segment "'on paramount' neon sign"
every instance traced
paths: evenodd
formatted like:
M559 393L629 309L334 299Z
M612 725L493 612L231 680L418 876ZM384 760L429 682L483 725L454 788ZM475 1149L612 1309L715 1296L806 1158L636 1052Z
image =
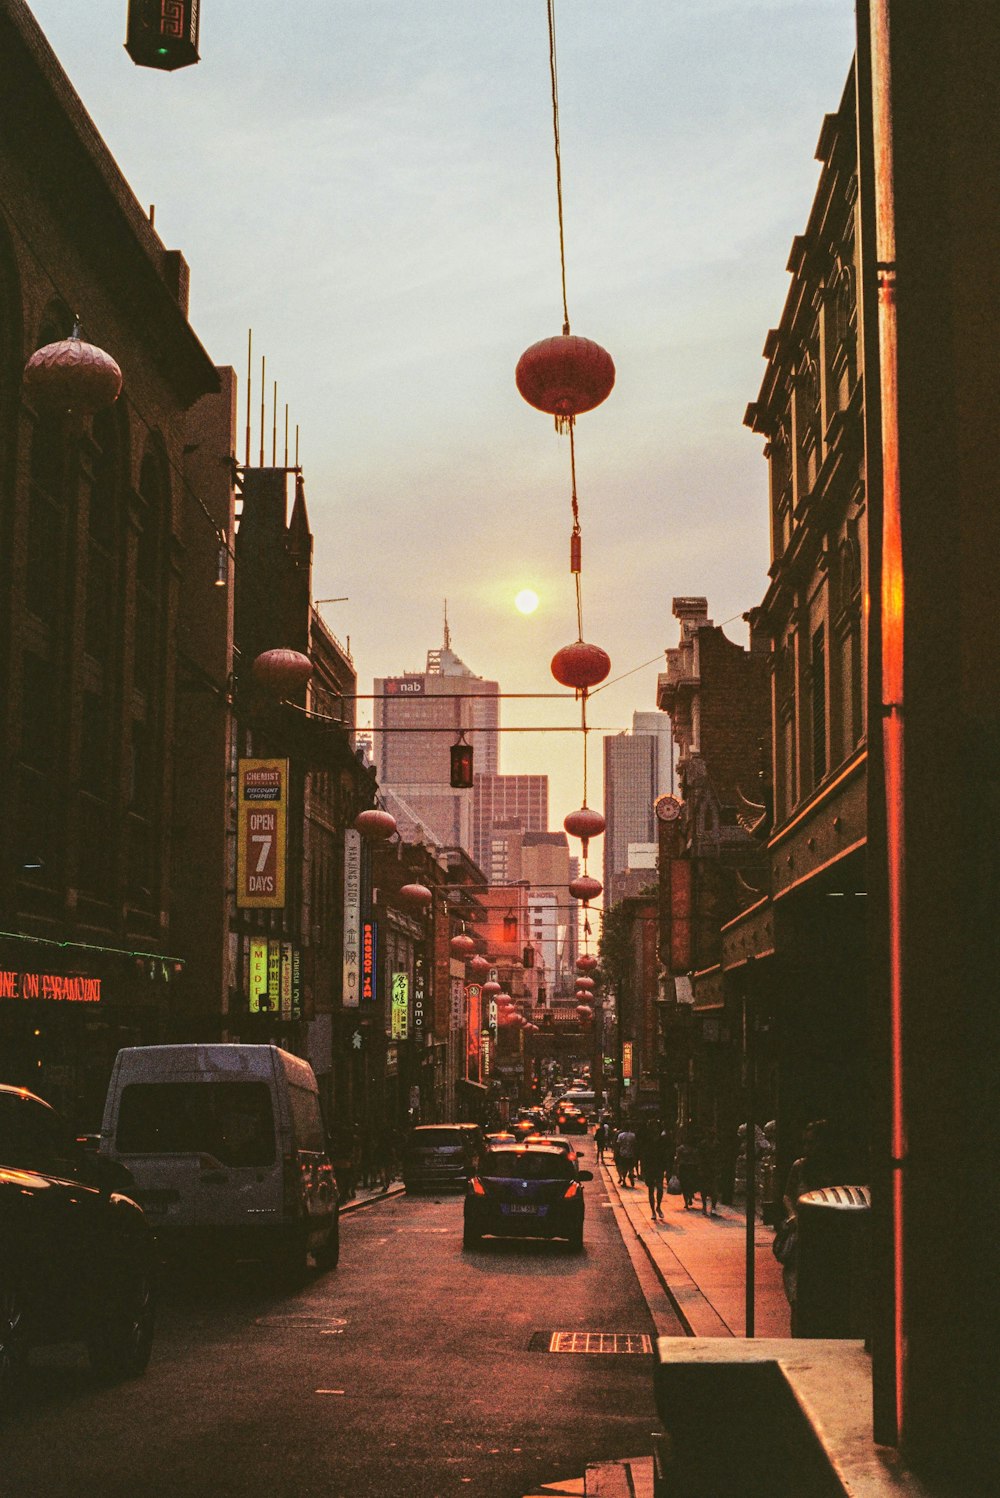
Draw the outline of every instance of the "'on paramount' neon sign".
M0 999L46 1000L51 1001L93 1003L100 1002L102 980L98 977L0 969Z

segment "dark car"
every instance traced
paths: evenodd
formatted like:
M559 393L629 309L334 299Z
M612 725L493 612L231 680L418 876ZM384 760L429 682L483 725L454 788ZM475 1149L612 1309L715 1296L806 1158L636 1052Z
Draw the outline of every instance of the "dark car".
M463 1245L467 1248L478 1247L484 1234L507 1237L567 1238L572 1248L583 1248L584 1204L583 1183L593 1179L591 1171L580 1171L561 1149L541 1144L487 1149L477 1174L469 1180L465 1201Z
M575 1133L586 1134L588 1130L588 1120L575 1104L561 1102L558 1106L556 1112L556 1126L560 1132L564 1134Z
M546 1147L558 1149L572 1162L578 1166L582 1157L581 1152L577 1150L569 1139L559 1136L529 1135L519 1142L528 1147Z
M0 1409L13 1397L32 1345L84 1341L94 1370L107 1380L139 1376L149 1363L153 1334L156 1245L141 1208L117 1188L129 1179L121 1167L86 1152L51 1106L25 1089L0 1085Z
M482 1131L478 1125L466 1123L430 1124L414 1128L405 1146L402 1163L402 1171L405 1188L410 1193L450 1186L463 1187L477 1168L485 1148Z

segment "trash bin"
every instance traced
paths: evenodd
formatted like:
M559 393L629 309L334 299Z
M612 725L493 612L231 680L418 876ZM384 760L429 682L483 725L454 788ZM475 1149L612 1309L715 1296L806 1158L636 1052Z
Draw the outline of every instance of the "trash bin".
M798 1200L797 1295L794 1334L801 1337L867 1339L870 1328L870 1273L871 1201L869 1189L863 1186L837 1186L816 1189L803 1194Z

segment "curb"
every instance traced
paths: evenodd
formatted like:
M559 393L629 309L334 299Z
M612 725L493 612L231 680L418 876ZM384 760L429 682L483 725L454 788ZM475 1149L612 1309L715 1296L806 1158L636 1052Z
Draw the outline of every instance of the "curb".
M389 1186L385 1191L369 1197L353 1198L340 1205L339 1214L342 1217L363 1208L377 1204L387 1199L397 1197L405 1193L405 1187L400 1183Z

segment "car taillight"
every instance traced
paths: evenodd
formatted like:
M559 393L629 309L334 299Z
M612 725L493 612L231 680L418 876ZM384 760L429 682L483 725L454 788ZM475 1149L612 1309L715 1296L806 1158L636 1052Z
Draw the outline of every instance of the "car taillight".
M564 1194L564 1199L572 1199L580 1191L579 1183L573 1180Z
M484 1196L486 1195L485 1189L480 1180L476 1177L471 1177L469 1181L469 1187L473 1194Z

